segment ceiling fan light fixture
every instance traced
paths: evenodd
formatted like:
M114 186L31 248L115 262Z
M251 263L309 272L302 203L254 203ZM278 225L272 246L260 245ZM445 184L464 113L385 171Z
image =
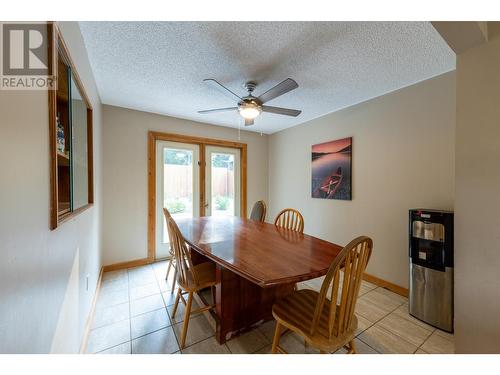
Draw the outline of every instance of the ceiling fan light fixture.
M252 119L254 119L259 116L262 111L262 110L261 106L254 102L244 102L239 105L238 110L240 114L243 118L251 120Z

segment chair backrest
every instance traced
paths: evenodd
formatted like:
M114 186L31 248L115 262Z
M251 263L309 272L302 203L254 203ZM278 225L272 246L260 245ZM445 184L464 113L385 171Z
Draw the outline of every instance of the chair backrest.
M175 255L177 275L177 281L180 286L186 288L189 284L189 279L193 280L195 284L198 284L198 279L195 271L192 262L189 250L184 238L181 233L176 223L171 216L167 220L167 225L169 233L170 243Z
M253 207L250 215L250 219L253 220L263 222L265 221L266 211L266 205L264 201L260 200L255 203Z
M291 208L286 208L281 211L276 217L274 223L277 226L303 233L304 225L304 221L303 217L299 211L295 209Z
M340 336L348 330L352 321L362 279L363 274L365 270L371 255L373 246L373 241L368 237L364 236L360 236L349 243L336 258L325 277L319 294L311 327L310 334L313 335L321 321L327 320L328 324L328 332L330 338ZM323 312L325 300L330 287L332 285L330 299L331 303L328 313L328 317L321 316ZM340 295L340 300L339 305L336 304ZM339 286L341 277L343 285ZM341 276L341 269L344 274Z
M172 217L170 213L167 208L163 208L163 211L164 215L167 225L167 231L170 239L170 230L168 226L168 219ZM169 250L170 256L175 257L175 256L172 245L170 243Z

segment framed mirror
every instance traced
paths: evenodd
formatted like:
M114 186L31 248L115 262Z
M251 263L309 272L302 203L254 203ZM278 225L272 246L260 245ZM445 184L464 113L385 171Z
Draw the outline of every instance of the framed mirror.
M93 204L93 156L92 133L92 107L65 43L55 23L50 23L48 27L52 42L49 48L51 59L49 68L57 80L56 90L49 90L49 114L51 181L51 199L50 222L51 229L57 228L61 223L78 214Z

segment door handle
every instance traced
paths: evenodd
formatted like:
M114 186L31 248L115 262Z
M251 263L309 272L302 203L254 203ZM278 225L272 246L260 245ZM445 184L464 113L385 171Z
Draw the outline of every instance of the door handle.
M203 206L206 208L208 208L209 204L207 203Z

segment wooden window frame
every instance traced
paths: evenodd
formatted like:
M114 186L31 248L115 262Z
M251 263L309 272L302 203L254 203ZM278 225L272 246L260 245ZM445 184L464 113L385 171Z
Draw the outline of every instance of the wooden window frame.
M54 230L63 223L73 218L94 205L94 183L93 160L93 108L86 92L83 84L62 34L57 26L56 22L50 22L47 24L49 67L49 75L57 77L58 55L58 45L62 50L67 58L74 80L87 107L87 152L88 174L88 203L62 216L58 215L58 179L57 156L57 125L56 121L57 111L57 90L53 89L48 90L49 122L49 146L50 168L50 229Z
M205 204L206 200L205 193L205 175L206 173L205 146L217 146L233 148L240 150L240 161L241 165L240 182L240 217L247 217L247 144L237 142L208 138L177 134L149 131L148 134L148 255L147 260L152 263L156 258L156 156L156 141L165 141L185 143L198 145L200 148L200 167L199 171L200 175L199 181L200 185L200 216L205 216Z

